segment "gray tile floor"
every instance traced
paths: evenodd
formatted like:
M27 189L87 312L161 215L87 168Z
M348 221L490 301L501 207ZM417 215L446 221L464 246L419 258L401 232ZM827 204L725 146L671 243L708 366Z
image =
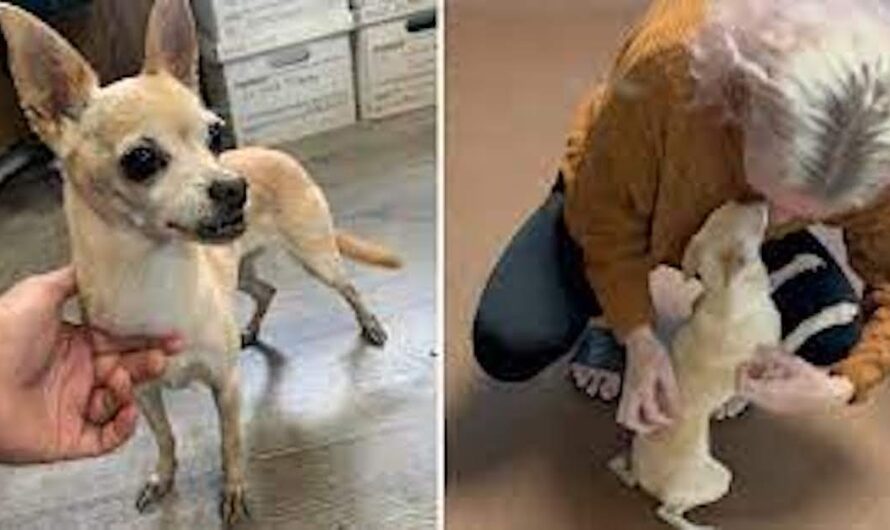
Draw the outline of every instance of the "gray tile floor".
M435 407L435 120L433 111L422 111L374 124L364 124L314 138L287 147L304 161L326 192L339 225L397 248L406 259L406 269L393 273L353 266L354 280L390 331L391 339L384 351L365 347L359 340L350 310L335 296L280 254L260 262L260 272L280 288L261 337L276 351L247 350L242 356L243 414L249 494L253 518L244 528L399 530L431 528L435 525L436 420ZM140 517L133 508L135 494L154 463L154 439L143 424L130 444L114 455L96 460L25 468L0 467L0 528L107 528L219 528L216 507L220 478L216 416L209 393L200 388L165 394L177 437L180 460L176 491L153 513ZM0 191L0 288L31 272L45 270L66 260L65 229L58 211L59 191L45 179L35 178L12 183ZM244 316L252 306L242 297L240 310Z

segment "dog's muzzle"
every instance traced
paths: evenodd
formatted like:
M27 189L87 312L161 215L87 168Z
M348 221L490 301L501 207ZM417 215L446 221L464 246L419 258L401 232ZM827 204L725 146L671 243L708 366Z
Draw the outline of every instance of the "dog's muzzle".
M248 186L245 178L226 178L213 181L208 188L208 195L215 207L215 214L211 217L201 221L196 227L196 236L200 241L210 243L227 243L242 235L246 229L244 210L247 199Z
M203 220L196 226L195 235L201 242L210 243L227 243L232 241L243 235L246 230L246 225L244 211L241 207L236 209L223 209L211 218Z

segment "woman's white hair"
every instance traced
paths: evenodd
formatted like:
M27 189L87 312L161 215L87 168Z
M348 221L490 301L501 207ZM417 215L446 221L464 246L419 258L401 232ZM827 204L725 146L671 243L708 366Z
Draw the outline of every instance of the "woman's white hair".
M777 179L836 209L863 206L890 183L890 0L712 0L703 28L692 43L692 71L696 84L696 99L699 103L720 105L742 124L746 135L748 164L753 156L775 170Z

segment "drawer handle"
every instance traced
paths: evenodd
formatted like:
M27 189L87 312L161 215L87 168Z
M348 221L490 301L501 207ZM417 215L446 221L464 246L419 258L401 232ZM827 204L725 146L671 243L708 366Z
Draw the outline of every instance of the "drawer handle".
M309 49L305 47L301 47L283 51L270 58L269 65L275 68L280 68L308 61L311 57L311 53Z
M430 9L418 13L409 17L406 22L406 29L408 33L417 33L436 28L437 24L437 15L435 9Z

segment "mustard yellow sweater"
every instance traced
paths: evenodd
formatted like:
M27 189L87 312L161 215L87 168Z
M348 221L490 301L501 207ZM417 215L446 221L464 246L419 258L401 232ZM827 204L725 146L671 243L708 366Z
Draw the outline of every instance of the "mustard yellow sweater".
M660 264L679 266L686 244L712 211L729 200L754 197L743 175L743 141L741 129L720 119L718 110L689 106L693 91L688 43L703 22L708 0L655 0L639 24L626 36L606 81L591 93L577 114L562 166L567 185L565 218L570 234L584 250L587 277L597 294L607 320L620 337L654 318L648 285L649 272ZM862 339L849 357L832 370L852 379L859 400L890 371L890 198L883 197L870 207L828 219L811 219L769 228L771 238L818 221L844 229L851 265L869 286L866 298L869 316Z

